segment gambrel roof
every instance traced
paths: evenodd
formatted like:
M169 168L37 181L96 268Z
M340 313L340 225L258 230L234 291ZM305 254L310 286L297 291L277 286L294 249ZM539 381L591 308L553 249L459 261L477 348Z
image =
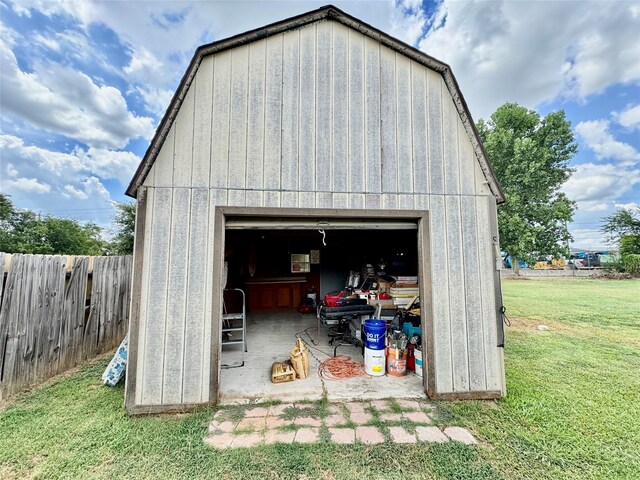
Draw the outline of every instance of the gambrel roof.
M503 203L505 199L483 147L466 103L461 93L457 82L448 65L385 33L349 15L332 5L328 5L312 11L225 39L201 46L196 51L145 154L126 191L127 195L135 198L139 187L143 184L171 128L204 57L241 46L259 40L323 20L333 20L355 30L389 48L441 74L454 103L463 125L470 139L477 159L492 192L498 203Z

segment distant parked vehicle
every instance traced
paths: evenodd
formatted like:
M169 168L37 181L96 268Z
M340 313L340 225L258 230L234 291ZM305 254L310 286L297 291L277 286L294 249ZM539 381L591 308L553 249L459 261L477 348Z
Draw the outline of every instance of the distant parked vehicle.
M586 253L579 256L575 255L572 255L568 263L579 269L582 268L592 268L601 267L600 256L596 253Z
M512 267L512 263L510 255L506 254L506 252L501 252L503 264L504 267L507 268L511 269ZM518 265L519 263L519 268L528 268L528 264L523 260L519 260Z

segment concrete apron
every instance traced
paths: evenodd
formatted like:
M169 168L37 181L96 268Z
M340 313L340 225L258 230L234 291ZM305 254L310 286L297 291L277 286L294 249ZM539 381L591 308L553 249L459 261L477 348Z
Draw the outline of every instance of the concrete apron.
M254 403L269 400L297 401L304 400L320 400L325 392L330 401L344 401L354 399L371 400L387 398L405 398L426 399L422 379L410 371L403 377L388 376L367 378L359 377L343 380L321 380L318 373L318 363L333 354L333 348L329 346L328 327L321 326L319 336L316 330L316 317L311 314L304 315L296 311L248 315L247 335L248 352L244 354L244 367L238 368L222 369L220 377L220 404ZM309 378L278 384L272 384L270 375L272 362L287 360L296 339L295 334L307 329L309 335L301 334L303 339L310 344L312 338L317 341L317 350L311 350ZM223 348L221 364L233 365L242 361L242 353L240 345L230 345ZM363 362L360 348L349 346L339 347L337 353L350 356L353 361Z

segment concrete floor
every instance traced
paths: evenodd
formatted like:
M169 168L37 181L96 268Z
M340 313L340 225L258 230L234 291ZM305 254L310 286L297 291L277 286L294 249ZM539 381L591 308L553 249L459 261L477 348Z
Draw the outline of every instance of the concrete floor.
M318 374L318 360L324 360L329 356L316 350L311 350L309 378L278 384L271 383L270 373L272 362L286 360L296 340L295 333L308 329L309 336L318 342L317 348L329 354L334 353L328 342L328 327L321 326L319 336L316 331L316 319L314 315L304 315L297 312L277 312L279 313L249 314L247 328L248 352L244 354L244 367L221 370L220 400L222 404L244 403L277 399L284 401L317 400L321 398L323 393L323 383ZM372 400L390 397L397 398L426 398L421 378L410 372L404 377L395 377L389 376L366 378L361 377L337 381L323 381L329 401L339 400L362 399ZM242 351L240 345L231 345L223 347L221 364L230 365L242 362ZM349 346L338 348L338 354L347 354L355 361L363 362L360 348ZM302 337L309 342L310 338L306 334Z

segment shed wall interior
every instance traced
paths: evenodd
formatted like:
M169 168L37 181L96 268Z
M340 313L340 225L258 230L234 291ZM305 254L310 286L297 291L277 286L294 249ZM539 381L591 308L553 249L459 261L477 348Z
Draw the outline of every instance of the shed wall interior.
M298 210L313 218L328 210L350 217L377 212L386 217L405 211L428 211L429 235L425 263L433 278L430 290L433 311L435 392L440 395L504 391L503 359L497 332L499 297L496 204L450 93L441 75L368 37L337 22L326 20L204 57L175 120L142 187L138 191L138 204L144 197L144 218L135 234L141 246L136 262L140 277L139 312L136 318L137 339L132 347L134 371L127 378L130 411L215 402L217 375L211 370L218 341L214 263L220 257L225 225L216 215L217 208L242 207L257 215L269 209Z

